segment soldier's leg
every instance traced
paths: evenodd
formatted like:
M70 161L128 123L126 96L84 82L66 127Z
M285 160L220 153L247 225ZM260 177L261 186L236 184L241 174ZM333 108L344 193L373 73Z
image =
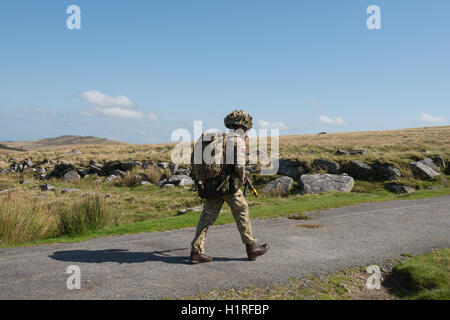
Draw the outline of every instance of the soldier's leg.
M242 242L247 245L256 244L256 240L253 236L251 224L249 215L248 206L246 199L241 190L239 190L233 195L228 195L224 197L231 209L236 224L241 236Z
M206 236L207 231L210 226L214 224L221 209L224 201L221 199L208 199L205 203L204 208L200 217L197 227L195 236L191 244L192 251L198 254L204 254L204 244Z

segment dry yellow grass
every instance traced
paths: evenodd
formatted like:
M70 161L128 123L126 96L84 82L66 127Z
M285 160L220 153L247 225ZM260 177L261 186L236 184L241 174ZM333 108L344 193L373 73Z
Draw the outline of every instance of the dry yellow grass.
M322 135L296 135L280 137L280 156L287 158L296 158L307 161L314 158L323 157L330 159L345 160L353 158L372 160L377 159L391 161L400 159L407 160L415 157L422 158L426 155L441 155L450 159L450 126L430 127L381 131L338 133ZM78 163L85 163L92 159L102 162L115 160L122 161L136 160L149 161L170 161L171 149L175 144L139 145L119 143L115 144L87 144L46 147L24 152L0 149L0 161L4 161L8 158L41 160L48 159ZM334 152L338 149L365 149L368 154L361 156L335 156ZM74 149L82 151L81 155L67 154Z

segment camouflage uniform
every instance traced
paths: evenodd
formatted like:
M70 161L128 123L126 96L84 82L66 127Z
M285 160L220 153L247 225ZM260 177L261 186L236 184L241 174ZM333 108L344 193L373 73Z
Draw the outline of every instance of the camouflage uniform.
M245 161L246 147L244 137L238 133L230 133L226 135L226 152L228 156L232 150L235 157L232 157L234 162L225 162L232 166L233 170L230 176L230 185L233 185L232 190L237 190L229 194L220 195L212 199L207 199L197 227L196 233L191 245L193 252L200 254L205 254L204 244L208 228L215 222L224 202L227 202L231 210L243 243L247 245L256 244L256 239L253 237L247 202L240 188L245 183ZM230 159L230 157L225 158Z

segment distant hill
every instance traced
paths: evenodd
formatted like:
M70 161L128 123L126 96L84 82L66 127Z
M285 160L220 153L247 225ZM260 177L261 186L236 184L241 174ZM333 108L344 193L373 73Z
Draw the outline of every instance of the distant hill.
M18 150L33 150L48 147L58 146L81 145L100 144L104 145L119 144L125 144L125 143L113 140L108 140L108 139L89 136L83 136L65 135L60 137L52 138L48 138L37 140L16 142L16 141L3 142L0 144L3 149Z

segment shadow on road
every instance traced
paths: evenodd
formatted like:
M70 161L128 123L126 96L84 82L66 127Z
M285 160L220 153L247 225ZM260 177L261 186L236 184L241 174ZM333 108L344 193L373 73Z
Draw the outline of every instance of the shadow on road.
M130 252L125 249L92 250L94 251L86 250L79 250L57 251L48 256L55 260L68 262L91 263L95 263L114 262L122 264L123 263L140 263L156 261L172 264L188 264L189 256L173 256L168 254L172 252L182 250L186 250L189 248L182 248L178 249L148 252ZM214 257L214 261L220 261L224 262L229 261L246 261L246 258L236 258Z

